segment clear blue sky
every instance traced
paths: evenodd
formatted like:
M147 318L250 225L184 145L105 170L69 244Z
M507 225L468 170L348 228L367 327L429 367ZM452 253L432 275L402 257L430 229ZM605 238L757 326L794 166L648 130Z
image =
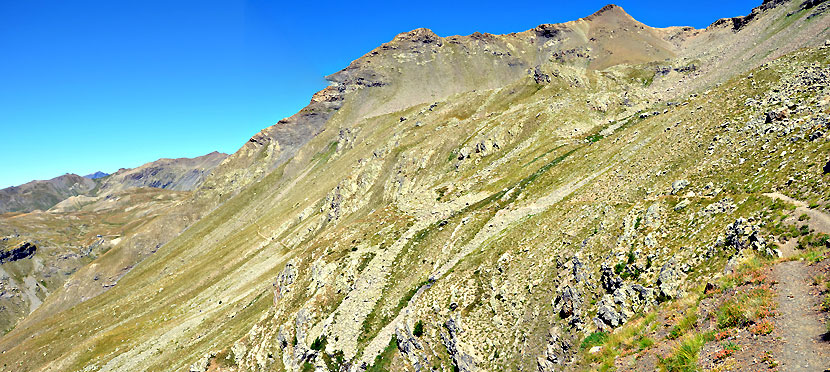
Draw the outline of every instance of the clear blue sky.
M216 150L232 154L255 133L306 106L312 94L327 85L323 78L401 32L424 26L443 36L479 32L504 33L523 31L542 23L563 22L586 16L601 8L608 1L441 1L425 0L401 2L321 1L210 1L164 0L120 1L0 0L0 188L20 184L35 179L47 179L66 173L88 174L98 170L112 172L122 167L133 167L163 157L193 157ZM701 28L722 17L746 14L762 0L635 1L621 0L616 2L637 19L651 26L689 25Z

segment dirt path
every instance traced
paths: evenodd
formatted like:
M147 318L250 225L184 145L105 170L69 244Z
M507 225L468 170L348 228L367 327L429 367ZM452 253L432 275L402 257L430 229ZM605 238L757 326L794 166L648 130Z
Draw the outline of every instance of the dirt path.
M776 287L779 314L776 318L776 334L782 338L777 355L781 371L830 371L830 343L824 340L826 329L822 319L824 315L818 309L819 298L810 293L811 268L802 261L788 261L777 264L773 269L773 277L779 283ZM805 203L791 198L779 193L769 193L763 195L796 205L796 213L791 222L795 222L796 217L806 213L809 217L808 225L817 232L830 233L830 216L820 211L809 209ZM796 241L792 240L781 248L785 257L791 256L795 253L793 248Z
M806 203L789 197L780 193L774 192L776 193L766 193L764 196L785 201L796 206L794 219L803 214L807 215L810 217L807 223L810 228L818 232L830 234L830 215L814 209L810 209Z
M830 367L830 345L822 339L826 329L821 321L822 314L817 309L817 298L810 294L809 276L809 269L802 261L788 261L776 265L773 270L773 275L778 282L777 291L778 310L781 314L776 317L776 327L781 340L780 350L776 355L783 371L824 371Z

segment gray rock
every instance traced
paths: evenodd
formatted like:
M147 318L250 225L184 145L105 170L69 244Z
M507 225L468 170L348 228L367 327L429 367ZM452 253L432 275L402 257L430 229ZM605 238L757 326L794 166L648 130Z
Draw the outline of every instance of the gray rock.
M296 264L294 258L287 263L282 271L277 278L274 284L275 289L274 298L274 304L276 305L291 289L296 279L297 273Z
M687 207L687 206L691 204L690 200L689 199L685 199L681 201L674 207L675 212L676 211L680 211Z
M676 298L678 294L678 290L681 283L681 275L675 264L673 259L662 266L656 284L658 290L657 297L660 302L667 299Z
M773 257L781 257L781 252L777 249L769 247L760 232L760 226L754 224L752 219L748 220L743 218L739 218L733 223L727 226L725 235L720 244L736 253L744 249L751 249Z
M203 372L207 371L210 361L215 355L214 353L207 353L198 360L191 365L188 372Z
M730 212L738 208L730 198L724 198L719 201L711 204L705 207L702 212L706 215L711 215Z
M684 179L682 180L678 180L672 183L672 189L671 194L674 195L689 185L689 181L688 181Z
M661 207L659 203L654 203L647 209L644 217L642 222L644 226L654 228L659 228L661 224Z
M621 287L623 282L619 276L615 275L612 269L604 265L601 270L600 282L604 290L608 293L613 293L617 289Z
M554 299L553 304L554 311L563 319L573 316L579 317L582 313L582 309L583 301L580 293L575 289L570 286L566 286L558 296Z
M599 328L604 329L610 327L615 328L623 324L623 316L615 308L613 298L607 294L598 302L597 313L597 317L595 318L595 322Z
M470 372L476 370L476 363L472 356L466 353L461 349L458 335L463 332L463 331L459 322L452 317L445 322L444 326L447 332L441 334L442 340L450 356L453 360L455 365L460 372Z
M410 362L416 371L426 370L423 365L428 365L428 359L420 352L424 348L413 334L408 324L404 322L402 326L396 328L395 333L398 343L398 349Z
M561 337L561 329L555 326L549 329L549 332L547 344L542 356L537 358L537 367L539 372L551 372L561 370L561 366L566 363L571 350L571 345Z

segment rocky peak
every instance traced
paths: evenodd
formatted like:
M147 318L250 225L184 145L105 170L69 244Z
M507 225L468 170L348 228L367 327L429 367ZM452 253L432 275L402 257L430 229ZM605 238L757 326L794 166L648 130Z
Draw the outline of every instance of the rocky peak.
M608 4L603 7L599 10L591 15L582 19L589 21L596 19L600 17L606 17L611 16L613 17L618 16L622 16L628 18L633 19L623 8L617 5L613 4Z
M440 42L441 37L440 37L431 30L426 28L419 28L417 29L399 34L393 39L393 42L403 42L407 41L412 42L420 42L426 44L430 44Z

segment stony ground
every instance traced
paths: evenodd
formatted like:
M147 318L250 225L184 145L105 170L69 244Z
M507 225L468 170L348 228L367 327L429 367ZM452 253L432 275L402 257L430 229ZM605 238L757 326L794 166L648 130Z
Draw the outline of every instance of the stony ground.
M827 339L826 315L817 310L820 300L812 291L809 283L810 277L810 270L803 262L795 261L790 261L775 265L772 276L778 283L776 290L779 314L776 318L776 326L781 330L777 333L780 337L778 351L780 366L781 370L792 371L818 371L825 370L830 367L830 344Z

